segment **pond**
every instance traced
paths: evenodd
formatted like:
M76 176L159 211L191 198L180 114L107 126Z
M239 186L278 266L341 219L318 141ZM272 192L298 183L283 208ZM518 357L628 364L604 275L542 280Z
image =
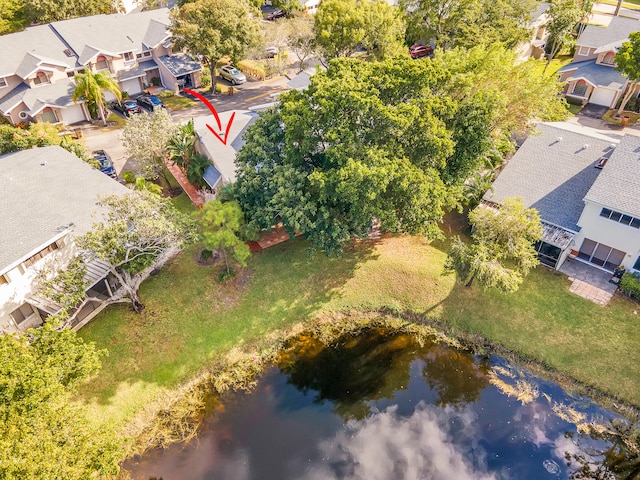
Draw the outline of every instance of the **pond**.
M570 395L555 384L535 376L498 357L481 357L436 343L421 345L411 336L373 328L357 336L345 336L329 348L310 337L303 337L273 366L266 370L251 393L237 392L220 399L214 412L207 417L195 441L148 453L124 464L134 479L229 480L345 479L380 480L518 479L617 478L607 473L613 468L632 470L639 465L618 446L585 433L586 423L605 424L615 416L583 398Z

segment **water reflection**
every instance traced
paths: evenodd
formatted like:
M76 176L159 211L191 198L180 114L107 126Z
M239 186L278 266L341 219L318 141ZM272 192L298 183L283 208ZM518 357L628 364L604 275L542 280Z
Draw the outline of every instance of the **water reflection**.
M168 479L312 480L518 479L635 478L612 475L610 456L630 462L609 438L594 438L581 432L568 419L569 414L611 418L611 414L567 395L556 385L519 372L513 378L535 386L536 394L521 402L504 394L505 384L500 388L489 382L496 371L509 372L516 370L499 358L481 358L436 344L419 345L412 337L373 329L359 337L346 336L329 348L309 336L300 339L281 359L280 368L269 368L252 394L236 393L223 400L224 412L206 421L197 442L152 452L126 466L137 480L156 476ZM582 412L570 408L579 403Z

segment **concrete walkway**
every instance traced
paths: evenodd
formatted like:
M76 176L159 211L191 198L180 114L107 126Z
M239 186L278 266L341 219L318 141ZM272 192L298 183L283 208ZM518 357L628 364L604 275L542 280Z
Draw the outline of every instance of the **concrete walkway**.
M610 283L611 273L606 272L588 264L577 260L566 260L559 271L567 275L572 283L570 287L571 292L600 305L607 305L617 289L617 285Z

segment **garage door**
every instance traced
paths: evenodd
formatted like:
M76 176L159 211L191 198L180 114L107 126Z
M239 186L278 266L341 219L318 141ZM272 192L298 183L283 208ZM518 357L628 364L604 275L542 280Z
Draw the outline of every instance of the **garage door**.
M616 94L615 90L606 89L602 88L596 88L593 92L588 103L609 107L613 104L613 101Z
M142 88L141 83L139 78L134 78L136 79L131 79L120 82L122 91L126 91L130 97L142 93Z
M71 124L87 120L81 105L71 105L61 110L62 118L63 123L68 125Z

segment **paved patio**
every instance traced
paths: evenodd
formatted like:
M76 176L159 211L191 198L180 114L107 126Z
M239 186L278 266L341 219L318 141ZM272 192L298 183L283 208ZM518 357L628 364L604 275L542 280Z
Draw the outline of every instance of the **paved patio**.
M610 300L617 289L617 285L610 283L611 273L606 272L583 262L576 260L566 260L559 270L562 273L566 274L572 282L570 289L571 292L600 305L607 305Z

